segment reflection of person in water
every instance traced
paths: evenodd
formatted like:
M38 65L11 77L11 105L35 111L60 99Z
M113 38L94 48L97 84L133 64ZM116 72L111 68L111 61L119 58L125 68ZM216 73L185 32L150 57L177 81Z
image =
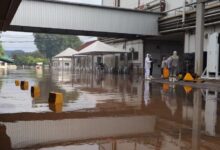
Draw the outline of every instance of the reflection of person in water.
M176 93L175 88L176 87L172 88L174 87L169 87L169 85L163 85L163 89L161 91L161 97L162 101L164 101L166 105L170 110L172 115L174 115L177 109Z
M144 84L145 84L144 91L144 101L146 107L150 102L150 82L146 80Z
M177 109L177 98L175 88L175 85L171 85L174 86L173 88L172 86L169 90L169 100L167 101L166 102L167 107L170 109L172 115L174 116L175 113Z
M1 124L0 125L0 149L3 150L11 150L12 149L11 145L11 141L9 137L6 133L6 126Z

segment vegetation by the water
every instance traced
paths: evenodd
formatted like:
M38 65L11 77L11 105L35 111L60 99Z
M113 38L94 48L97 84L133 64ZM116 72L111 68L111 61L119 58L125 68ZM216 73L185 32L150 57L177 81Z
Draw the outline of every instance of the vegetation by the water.
M35 52L20 54L14 54L13 57L14 61L15 59L15 64L18 65L30 65L28 66L36 65L36 63L40 62L44 62L42 63L47 64L49 62L47 58L38 51L35 51Z

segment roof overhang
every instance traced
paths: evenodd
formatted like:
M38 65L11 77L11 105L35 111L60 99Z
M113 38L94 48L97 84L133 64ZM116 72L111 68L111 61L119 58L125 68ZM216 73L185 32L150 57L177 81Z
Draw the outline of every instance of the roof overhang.
M19 5L20 5L21 1L22 0L0 0L0 31L4 31L7 30L8 26L9 28L9 25L11 22L17 10Z

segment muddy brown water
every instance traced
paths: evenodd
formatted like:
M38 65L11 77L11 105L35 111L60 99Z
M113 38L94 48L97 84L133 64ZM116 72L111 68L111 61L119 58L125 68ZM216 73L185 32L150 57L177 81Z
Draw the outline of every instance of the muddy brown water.
M220 114L219 93L215 91L198 89L195 89L189 86L177 86L170 84L162 84L145 81L140 77L136 76L73 73L67 71L31 70L16 70L12 71L0 71L0 150L9 149L72 150L191 150L220 150ZM48 100L49 92L59 92L64 94L64 103L61 105L54 105L48 104ZM35 98L31 98L30 87L35 85L39 85L41 93L40 97ZM15 80L25 81L29 82L29 90L21 90L20 86L15 86Z

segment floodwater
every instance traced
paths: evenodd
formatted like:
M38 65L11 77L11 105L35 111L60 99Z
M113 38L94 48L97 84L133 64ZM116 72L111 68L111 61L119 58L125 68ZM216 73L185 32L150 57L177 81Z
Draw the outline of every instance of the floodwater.
M215 91L211 91L207 89L194 89L188 86L183 87L166 84L152 83L137 76L113 75L93 74L77 73L73 74L67 71L31 70L15 70L13 71L1 71L0 76L0 150L17 149L66 150L191 150L220 150L220 114L219 93ZM49 92L59 92L64 94L64 101L62 105L49 104L48 101ZM41 93L40 97L32 98L29 87L39 85ZM29 86L28 90L21 90L20 86L15 86L15 80L24 80L29 82Z

